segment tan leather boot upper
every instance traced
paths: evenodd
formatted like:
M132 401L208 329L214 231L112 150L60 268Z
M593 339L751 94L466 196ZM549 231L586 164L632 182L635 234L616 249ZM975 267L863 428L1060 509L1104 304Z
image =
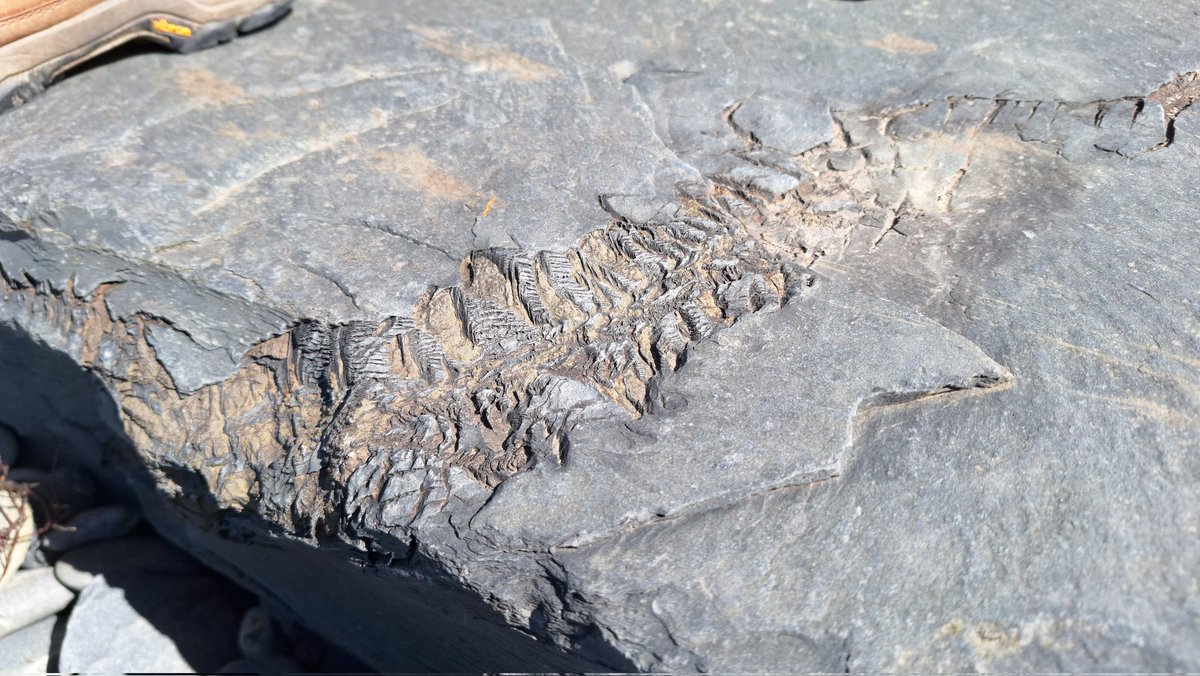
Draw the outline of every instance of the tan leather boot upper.
M64 21L100 3L103 0L0 0L0 47Z
M213 46L276 21L289 11L292 0L0 0L0 112L23 104L72 67L131 40L145 39L167 48L185 53Z

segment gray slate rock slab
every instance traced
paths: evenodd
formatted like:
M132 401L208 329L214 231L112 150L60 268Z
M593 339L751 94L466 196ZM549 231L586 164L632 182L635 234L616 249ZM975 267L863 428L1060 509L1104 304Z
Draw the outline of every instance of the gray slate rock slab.
M543 465L507 481L471 523L481 533L515 537L514 545L546 544L574 549L650 522L676 519L768 493L832 480L842 474L842 454L858 416L874 407L891 406L952 391L996 387L1012 376L967 340L908 310L843 289L819 285L808 297L772 314L755 315L692 351L688 367L664 383L667 411L631 424L585 425L572 436L572 460L565 468ZM803 364L810 362L840 364L817 373L805 373ZM833 340L851 327L857 338L850 347ZM744 373L746 357L771 367ZM735 430L728 426L734 418L742 421ZM606 486L602 494L590 486Z
M1194 177L1200 157L1195 90L1200 6L1191 1L1002 4L977 0L703 5L534 5L516 0L409 5L306 2L281 26L192 57L148 53L78 74L0 122L0 327L15 387L0 387L0 415L25 437L50 436L51 418L98 437L96 464L137 490L159 529L297 613L380 669L490 671L1196 671L1196 517L1197 325ZM22 375L50 351L108 388L94 404L54 390L63 379Z
M237 628L241 613L234 591L229 583L212 575L167 575L147 574L135 570L126 575L97 577L80 595L68 621L61 648L59 667L61 671L148 672L201 672L212 671L237 658Z
M44 568L36 570L21 570L16 572L0 590L0 638L58 613L75 599L73 593L57 581L51 569Z

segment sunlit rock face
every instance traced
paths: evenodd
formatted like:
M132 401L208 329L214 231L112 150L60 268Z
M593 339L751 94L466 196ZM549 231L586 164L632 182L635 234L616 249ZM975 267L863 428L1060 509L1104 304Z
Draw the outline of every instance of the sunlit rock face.
M803 5L598 7L307 2L278 26L197 55L138 54L71 77L0 120L0 367L0 420L49 449L56 441L139 499L157 528L381 670L1155 671L1200 669L1193 571L1199 563L1196 443L1200 354L1194 176L1200 162L1197 15L1166 2L1011 7L951 0L915 4L815 1Z

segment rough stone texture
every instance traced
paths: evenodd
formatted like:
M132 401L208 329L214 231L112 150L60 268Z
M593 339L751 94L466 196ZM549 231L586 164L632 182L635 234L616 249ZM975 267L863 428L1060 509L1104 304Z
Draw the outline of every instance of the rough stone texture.
M73 77L0 122L0 368L0 417L26 440L31 464L49 467L56 452L97 470L106 491L135 493L164 533L288 608L382 670L1164 671L1200 669L1197 422L1200 328L1193 178L1200 166L1199 2L1000 3L960 0L569 7L512 2L409 4L309 1L279 27L200 55L140 54Z

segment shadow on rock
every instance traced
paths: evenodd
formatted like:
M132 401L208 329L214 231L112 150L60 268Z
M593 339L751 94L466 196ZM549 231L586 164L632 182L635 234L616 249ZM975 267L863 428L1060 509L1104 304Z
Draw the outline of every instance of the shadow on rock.
M112 397L96 375L82 369L68 357L0 323L0 419L29 443L28 463L42 471L65 465L80 466L96 476L106 502L135 506L161 536L256 595L279 623L277 630L264 632L251 595L145 532L63 553L55 572L80 594L61 640L59 670L108 668L123 671L144 666L102 661L112 654L147 654L153 646L164 661L173 651L195 671L214 671L229 655L262 653L266 644L285 638L297 663L310 671L364 672L374 668L408 672L540 671L585 673L599 667L516 630L474 593L459 586L433 562L414 550L404 557L380 559L334 539L318 546L289 537L257 515L220 508L205 479L193 468L163 463L152 473L123 431ZM603 658L604 664L632 666L614 653ZM160 672L164 666L154 663L144 668Z
M137 525L139 510L175 542L169 502L154 491L155 481L120 428L114 403L97 376L80 368L64 354L35 343L17 331L0 324L0 422L18 432L23 448L11 478L26 481L35 497L39 533L18 577L24 591L45 591L48 613L59 612L64 586L79 595L66 610L31 627L51 622L49 670L63 671L142 671L215 672L232 663L266 671L281 671L270 664L272 659L292 671L333 669L363 671L365 667L294 623L265 619L254 595L160 538L147 525ZM302 643L303 660L288 658L290 638ZM247 651L256 655L257 663L244 660ZM193 480L179 483L189 486L204 485ZM36 607L38 598L24 599Z

